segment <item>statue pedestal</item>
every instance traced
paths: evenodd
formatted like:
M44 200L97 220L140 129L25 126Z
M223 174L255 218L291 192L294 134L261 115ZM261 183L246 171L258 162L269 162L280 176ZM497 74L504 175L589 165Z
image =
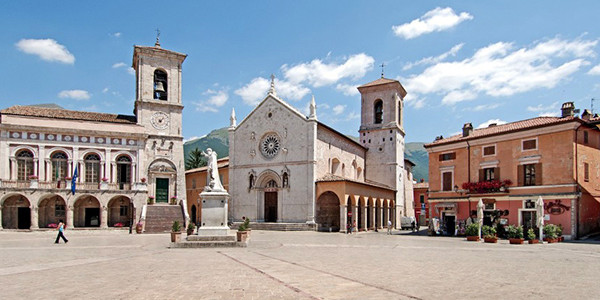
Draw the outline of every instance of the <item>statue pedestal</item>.
M198 236L225 236L229 234L229 227L227 226L228 212L228 203L229 195L226 190L220 191L208 191L204 190L200 195L202 203L201 218L201 225L198 230Z

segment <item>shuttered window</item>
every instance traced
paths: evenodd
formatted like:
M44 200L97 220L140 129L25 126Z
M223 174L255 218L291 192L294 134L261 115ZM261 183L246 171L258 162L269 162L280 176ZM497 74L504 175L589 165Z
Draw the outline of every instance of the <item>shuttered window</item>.
M535 164L528 164L522 165L518 167L518 186L527 186L542 185L542 163L537 163Z
M439 161L443 161L452 160L456 159L456 153L454 152L450 152L452 153L448 153L440 154L439 157Z
M584 181L589 182L589 165L588 163L584 163Z
M442 174L442 190L445 191L451 191L452 189L452 172L445 172L443 173Z
M537 149L537 140L535 139L531 139L529 140L524 140L522 143L522 149L525 150L533 150Z
M485 146L487 147L483 147L483 154L484 156L488 156L495 155L495 146Z

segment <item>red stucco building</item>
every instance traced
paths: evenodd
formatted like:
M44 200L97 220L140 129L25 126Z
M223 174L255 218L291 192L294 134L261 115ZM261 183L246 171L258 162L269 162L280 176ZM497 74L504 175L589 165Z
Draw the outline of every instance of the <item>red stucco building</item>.
M465 221L476 208L477 203L481 198L485 204L484 223L490 223L492 218L499 216L501 224L523 225L525 229L535 226L536 214L535 200L540 196L544 199L545 223L561 225L565 239L579 238L600 229L600 118L585 110L580 117L574 116L574 106L572 102L562 104L562 117L540 117L499 125L492 124L487 128L474 129L470 123L465 123L462 133L448 138L438 137L434 142L424 145L429 154L429 213L432 218L438 218L444 228L452 228ZM455 230L447 230L449 235Z

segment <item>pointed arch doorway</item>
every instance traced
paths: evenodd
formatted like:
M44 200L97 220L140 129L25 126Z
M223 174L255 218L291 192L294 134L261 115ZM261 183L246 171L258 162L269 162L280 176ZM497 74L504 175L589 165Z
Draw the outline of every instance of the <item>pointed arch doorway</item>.
M278 203L277 198L278 200L277 183L273 180L269 180L264 190L264 222L277 222L278 216Z

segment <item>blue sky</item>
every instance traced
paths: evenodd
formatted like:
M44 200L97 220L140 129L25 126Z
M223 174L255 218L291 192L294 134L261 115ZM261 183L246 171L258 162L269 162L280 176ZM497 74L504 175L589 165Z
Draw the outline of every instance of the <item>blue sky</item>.
M500 1L177 1L99 1L3 1L0 5L0 53L3 58L0 62L0 106L56 103L68 109L127 114L132 114L136 80L131 71L132 45L154 45L156 27L161 29L161 47L189 54L183 65L183 136L187 139L204 135L213 129L228 126L231 109L235 108L239 123L266 94L270 74L275 74L277 94L301 111L306 112L312 94L316 97L318 119L345 134L357 135L360 119L360 97L354 87L380 78L381 64L385 64L385 77L399 80L407 90L405 121L408 142L430 142L438 135L447 136L459 132L464 122L472 122L475 127L559 113L561 102L574 101L577 108L590 108L590 98L600 99L600 32L597 20L600 2L590 1ZM595 112L600 112L600 101L595 102Z

